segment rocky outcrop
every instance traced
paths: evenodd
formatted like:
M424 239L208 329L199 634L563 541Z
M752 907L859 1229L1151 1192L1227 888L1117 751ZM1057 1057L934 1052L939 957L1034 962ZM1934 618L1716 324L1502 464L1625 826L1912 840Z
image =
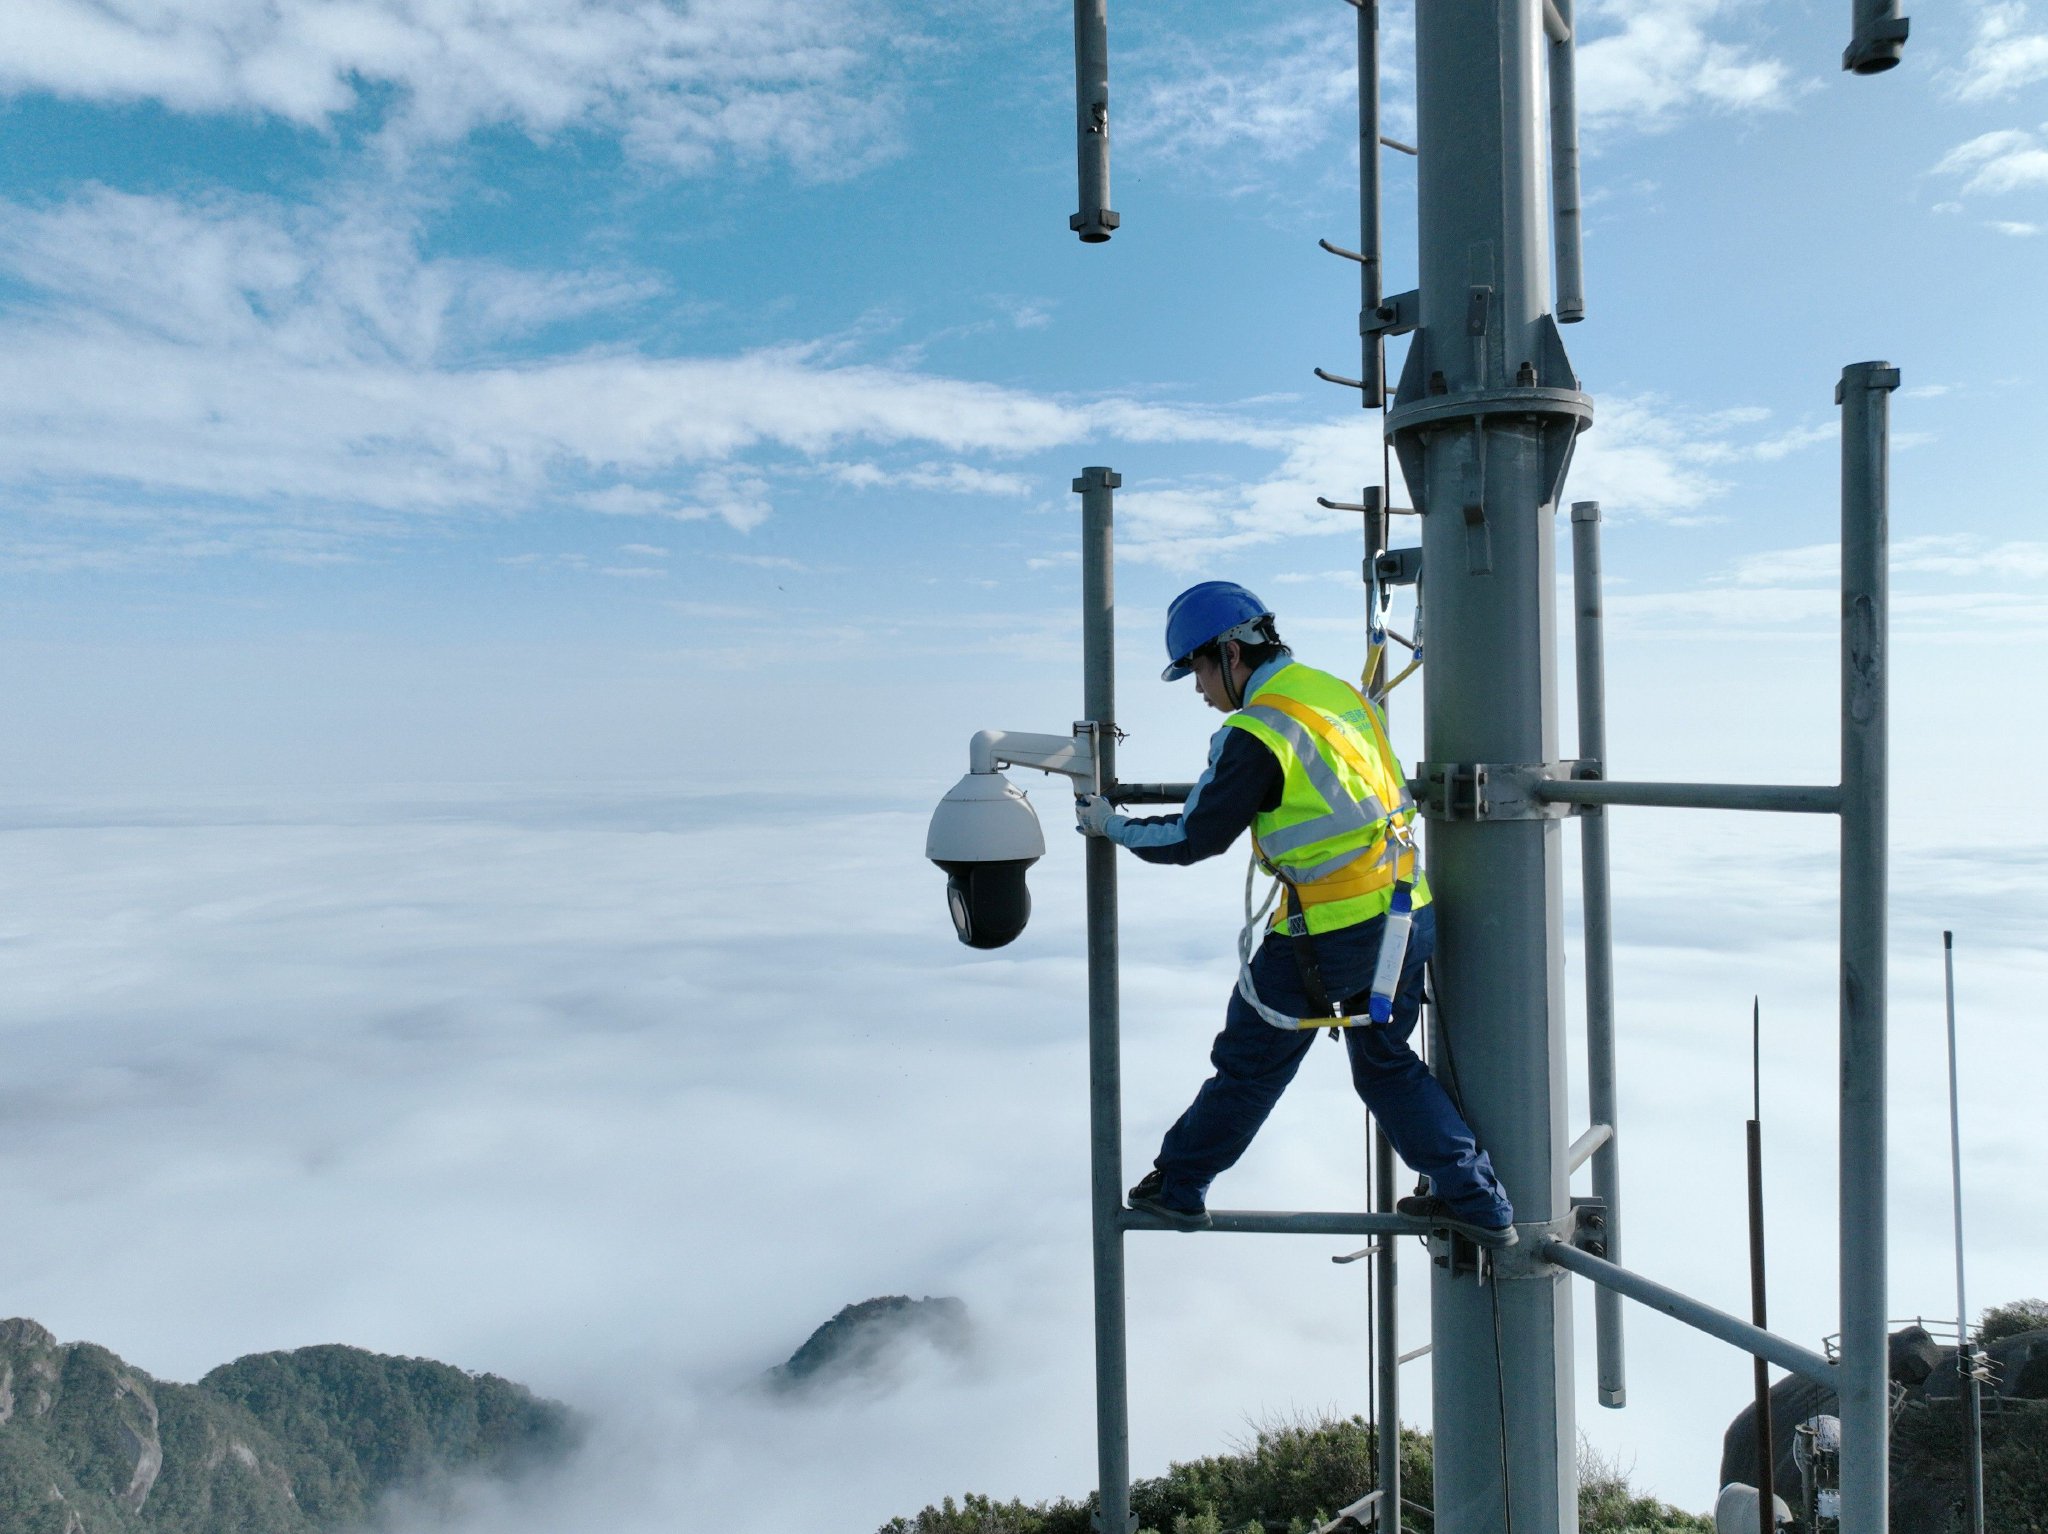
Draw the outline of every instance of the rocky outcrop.
M787 1362L768 1372L767 1382L774 1390L787 1391L858 1379L877 1386L891 1384L908 1358L921 1348L956 1357L966 1354L972 1342L972 1327L963 1301L950 1297L882 1296L847 1306L812 1333Z

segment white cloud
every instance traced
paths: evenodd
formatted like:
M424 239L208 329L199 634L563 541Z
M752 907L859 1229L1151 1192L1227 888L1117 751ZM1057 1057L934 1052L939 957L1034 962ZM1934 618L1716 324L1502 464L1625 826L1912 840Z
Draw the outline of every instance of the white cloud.
M1270 22L1250 33L1183 42L1136 56L1123 77L1131 82L1131 104L1112 125L1134 152L1145 157L1212 157L1220 150L1244 147L1266 158L1293 159L1337 137L1357 137L1356 48L1354 30L1320 14ZM1385 82L1392 131L1407 116L1404 72L1395 61L1407 55L1397 46L1382 47L1392 77ZM1388 15L1382 26L1407 20Z
M2009 236L2021 238L2030 237L2040 232L2040 226L2029 222L1996 220L1986 221L1986 227Z
M31 290L0 322L0 474L39 511L61 501L160 527L150 508L169 504L248 521L252 510L287 509L331 530L367 519L521 509L562 500L614 514L720 518L744 531L770 515L777 462L813 459L851 444L1009 457L1084 440L1280 442L1280 432L1228 413L1119 399L1069 400L902 367L851 362L836 343L784 346L719 357L656 357L618 348L508 355L507 341L549 322L635 301L645 284L627 274L524 273L479 262L422 258L415 212L367 204L325 213L224 196L193 203L95 190L52 208L12 207L0 238L0 265ZM888 473L917 488L957 494L1019 495L1026 485L1015 473L968 462L916 459Z
M1963 66L1948 76L1949 91L1959 100L1978 101L2004 96L2048 75L2048 30L2028 30L2029 6L2016 0L1995 0L1978 8L1975 36Z
M906 467L891 467L864 461L830 464L826 470L835 481L859 489L911 488L952 494L1020 497L1033 493L1033 481L1024 475L983 469L970 464L926 462Z
M2035 133L2014 129L1990 131L1955 147L1934 168L1934 172L1964 178L1964 193L2000 194L2048 184L2048 143Z
M1746 45L1714 34L1747 7L1727 0L1591 0L1576 12L1582 39L1577 50L1577 80L1581 116L1604 131L1616 127L1660 128L1690 109L1732 112L1777 108L1786 105L1794 89L1789 66Z
M392 93L385 131L394 143L449 143L485 126L505 124L538 139L580 128L618 135L638 156L684 170L703 170L721 157L786 160L811 173L838 174L888 148L896 101L869 6L813 6L798 0L699 0L687 7L622 0L357 0L345 6L318 0L13 0L0 10L0 88L103 102L156 101L179 113L262 114L322 129Z

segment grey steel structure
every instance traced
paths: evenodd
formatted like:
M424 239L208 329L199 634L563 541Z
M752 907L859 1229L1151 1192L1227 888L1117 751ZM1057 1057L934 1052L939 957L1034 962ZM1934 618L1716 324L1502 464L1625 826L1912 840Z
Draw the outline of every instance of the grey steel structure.
M1448 1534L1568 1534L1577 1527L1570 1275L1598 1285L1599 1400L1625 1403L1619 1297L1631 1298L1836 1391L1840 1401L1844 1534L1887 1530L1888 1399L1885 1287L1886 600L1888 364L1856 363L1842 372L1842 765L1838 785L1653 784L1606 781L1597 505L1572 509L1580 725L1577 760L1558 751L1553 526L1576 436L1593 417L1557 325L1585 312L1577 261L1577 175L1569 0L1481 0L1416 7L1420 283L1412 293L1380 293L1376 5L1355 0L1360 28L1362 189L1362 267L1364 380L1348 380L1370 408L1384 401L1383 339L1414 333L1385 426L1422 520L1431 640L1417 797L1429 819L1428 865L1438 904L1438 1065L1516 1200L1521 1246L1490 1258L1453 1239L1432 1238L1437 1528ZM1833 814L1841 816L1840 1361L1834 1361L1619 1265L1619 1158L1605 813L1614 804ZM1114 848L1093 840L1088 849L1091 1112L1100 1494L1102 1534L1131 1531L1122 1235L1161 1224L1122 1205ZM1111 643L1112 471L1089 468L1073 486L1083 496L1086 705L1096 788L1121 804L1176 802L1188 785L1116 782ZM1561 824L1576 815L1583 832L1592 1125L1572 1138L1566 1121ZM1213 1211L1219 1232L1379 1236L1384 1424L1395 1426L1392 1236L1423 1228L1389 1211L1384 1182L1370 1212ZM1082 239L1109 238L1105 0L1075 0ZM1885 67L1905 35L1895 8L1857 3L1860 71ZM1347 1512L1399 1528L1392 1484ZM1568 1178L1592 1159L1595 1196L1574 1201Z

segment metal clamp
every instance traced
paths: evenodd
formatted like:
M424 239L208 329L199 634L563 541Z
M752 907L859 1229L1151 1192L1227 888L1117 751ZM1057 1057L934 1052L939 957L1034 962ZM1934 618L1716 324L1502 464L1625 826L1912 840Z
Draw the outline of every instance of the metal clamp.
M1385 297L1376 308L1361 312L1360 336L1396 336L1409 333L1417 329L1421 323L1419 290L1411 290Z
M1378 583L1384 587L1416 584L1421 579L1422 565L1422 549L1418 546L1383 551L1373 559L1372 565Z
M1597 777L1598 764L1566 759L1547 763L1515 764L1457 763L1420 763L1417 778L1408 785L1424 817L1442 821L1559 820L1577 812L1578 806L1547 802L1538 795L1539 784L1579 776L1581 767L1590 767Z

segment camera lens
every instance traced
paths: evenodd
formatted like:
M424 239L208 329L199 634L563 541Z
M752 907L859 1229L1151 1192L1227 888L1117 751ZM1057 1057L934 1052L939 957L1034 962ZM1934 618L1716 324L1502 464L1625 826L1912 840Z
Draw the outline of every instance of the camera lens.
M987 862L944 861L939 866L948 873L947 905L961 942L981 950L1004 947L1022 933L1029 919L1030 901L1024 875L1035 858Z

